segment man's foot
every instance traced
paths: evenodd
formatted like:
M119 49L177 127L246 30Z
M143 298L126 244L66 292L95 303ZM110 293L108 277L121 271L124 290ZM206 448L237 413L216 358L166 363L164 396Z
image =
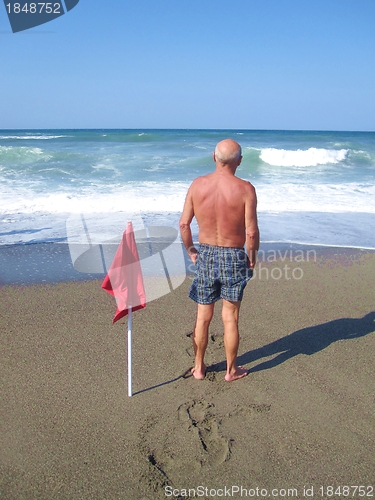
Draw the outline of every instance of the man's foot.
M192 368L191 372L194 378L198 380L202 380L205 378L206 372L206 367L207 366L203 365L202 369L198 369L195 367Z
M234 373L227 373L225 376L225 380L228 382L234 381L238 379L242 378L248 375L249 371L245 369L242 367L237 367Z

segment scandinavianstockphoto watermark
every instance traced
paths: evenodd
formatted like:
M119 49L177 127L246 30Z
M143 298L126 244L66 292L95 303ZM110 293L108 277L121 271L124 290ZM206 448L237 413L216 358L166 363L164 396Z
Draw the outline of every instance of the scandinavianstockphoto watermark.
M257 261L258 263L253 271L253 278L257 278L260 280L279 280L284 279L288 281L291 280L299 280L303 278L304 272L300 264L308 262L317 262L317 255L316 250L312 249L306 250L299 249L295 250L291 249L283 250L258 250Z
M55 0L51 2L28 1L24 0L19 1L9 0L4 0L4 4L13 33L27 30L54 20L72 10L79 2L79 0Z
M265 250L260 249L257 254L257 262L254 269L249 269L247 253L239 254L239 263L241 263L241 255L243 255L243 261L247 261L247 266L243 266L238 269L234 277L240 279L258 279L263 281L274 280L301 280L305 274L301 264L308 262L317 262L317 252L313 249L304 250L300 249L274 250L273 249ZM196 267L192 262L188 266L188 274L192 280ZM220 270L212 270L212 279L219 277Z

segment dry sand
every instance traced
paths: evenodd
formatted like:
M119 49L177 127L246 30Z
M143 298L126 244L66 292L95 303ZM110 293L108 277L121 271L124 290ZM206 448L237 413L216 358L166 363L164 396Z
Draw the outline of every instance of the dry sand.
M187 298L189 278L174 292L148 304L147 308L134 314L133 363L133 398L127 397L127 364L126 319L112 326L111 322L115 309L114 299L102 290L98 281L28 286L5 286L1 288L1 369L2 391L1 420L1 474L0 499L130 499L195 498L213 498L221 496L232 498L287 496L288 492L295 498L306 498L314 486L314 498L338 497L328 487L365 486L366 490L349 489L349 498L370 497L375 478L374 437L375 255L369 252L320 249L311 262L263 262L247 287L241 309L239 362L251 370L249 376L233 383L224 382L225 363L219 302L212 325L207 353L210 370L202 383L180 375L194 363L190 334L194 323L195 304Z

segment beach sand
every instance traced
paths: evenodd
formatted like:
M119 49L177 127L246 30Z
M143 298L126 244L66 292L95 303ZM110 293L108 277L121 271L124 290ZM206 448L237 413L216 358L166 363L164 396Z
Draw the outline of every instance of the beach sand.
M270 253L258 265L255 277L248 283L241 308L239 363L250 369L249 376L233 383L224 382L225 364L220 307L217 303L207 351L207 363L211 365L204 382L180 376L194 363L191 336L196 305L187 298L190 277L175 291L148 304L146 308L133 314L133 398L127 396L127 318L112 326L116 301L101 289L101 281L1 287L1 327L1 470L0 499L127 499L198 498L228 497L232 498L288 496L296 498L337 498L328 487L348 486L351 499L362 495L352 487L364 485L367 498L375 479L374 371L375 333L375 254L367 251L325 248L312 255L269 262Z

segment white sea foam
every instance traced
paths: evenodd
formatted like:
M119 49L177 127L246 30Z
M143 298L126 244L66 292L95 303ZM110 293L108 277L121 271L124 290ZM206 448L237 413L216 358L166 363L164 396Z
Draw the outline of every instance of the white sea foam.
M21 152L38 154L42 154L43 150L40 148L34 147L36 148L30 148L23 146L15 148L16 147L8 146L0 146L0 152L16 152L14 153Z
M162 212L167 213L173 211L179 212L182 208L188 187L188 185L182 183L164 184L148 182L149 183L130 183L126 186L97 190L89 187L82 189L79 193L57 192L46 194L36 194L35 189L4 187L1 194L2 204L2 212L8 214L46 212L55 214L70 213L91 213L112 212L123 212L144 213L149 212L158 213Z
M15 162L19 161L23 163L28 162L43 160L47 161L51 159L51 155L46 153L43 149L36 147L32 147L32 148L24 146L18 147L4 146L0 146L0 161L11 162Z
M27 214L46 212L53 214L72 213L128 212L135 213L160 213L181 212L188 187L188 183L135 183L113 186L107 189L88 186L75 192L59 191L51 193L37 193L38 185L31 188L24 187L4 186L1 191L2 207L2 213L8 216L22 213ZM280 213L294 211L304 212L359 213L375 213L375 206L373 202L375 195L375 186L358 183L338 184L317 184L309 185L289 183L259 184L257 186L258 208L259 212L276 212Z
M344 160L348 152L348 149L331 150L320 148L310 148L306 150L290 150L270 148L261 149L260 159L266 163L273 166L296 167L304 167L331 164L336 164Z
M6 140L6 139L15 140L46 140L62 138L68 137L70 136L62 135L22 135L24 136L16 135L0 135L0 141L1 139Z
M306 212L357 213L375 213L375 207L373 200L375 197L375 185L363 185L359 183L337 184L318 184L306 185L289 183L291 184L275 184L261 185L257 186L258 208L259 211L265 211L286 212L293 211Z

